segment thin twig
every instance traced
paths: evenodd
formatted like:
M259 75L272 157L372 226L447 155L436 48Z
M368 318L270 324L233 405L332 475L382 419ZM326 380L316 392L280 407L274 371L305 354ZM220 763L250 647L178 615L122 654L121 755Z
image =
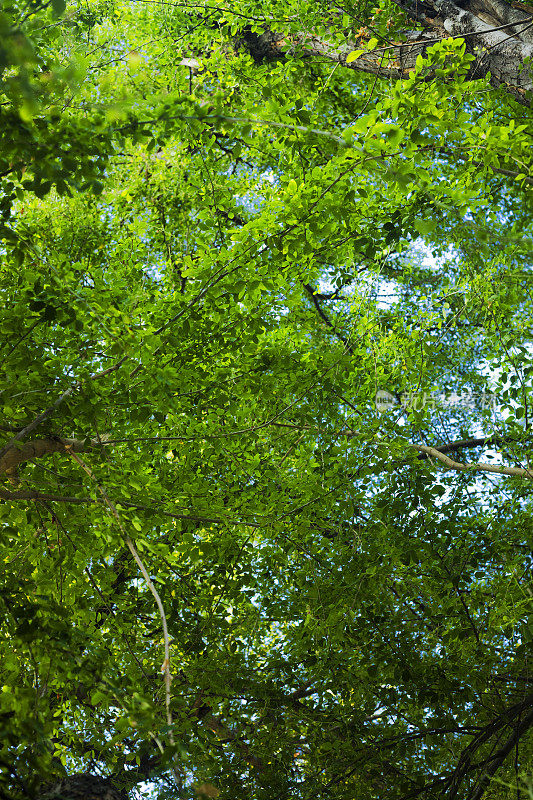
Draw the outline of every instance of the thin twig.
M65 448L70 455L95 482L104 500L116 522L133 557L139 567L147 585L155 600L158 607L162 623L164 643L164 659L161 670L164 675L165 685L165 699L166 717L169 728L169 738L171 745L175 745L172 729L172 715L170 707L170 689L171 685L170 662L170 646L166 616L161 599L131 539L125 529L115 506L108 496L105 490L100 484L92 471L79 456L66 445Z

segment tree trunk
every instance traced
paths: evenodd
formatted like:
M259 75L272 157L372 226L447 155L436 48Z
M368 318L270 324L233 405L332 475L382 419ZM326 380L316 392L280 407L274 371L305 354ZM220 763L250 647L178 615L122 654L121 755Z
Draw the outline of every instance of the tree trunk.
M73 775L59 781L55 784L46 788L43 792L37 794L37 800L129 800L126 792L115 787L108 779L86 773Z
M532 65L525 60L533 57L533 8L517 3L513 6L503 0L462 0L458 3L447 0L431 0L424 2L413 0L395 0L398 6L424 29L404 31L401 42L386 43L382 46L361 55L352 63L345 62L351 52L361 49L361 44L372 36L371 31L358 42L347 42L340 47L308 33L296 34L286 38L282 34L267 31L261 36L245 30L239 40L249 51L256 61L264 61L287 57L288 53L297 53L301 56L324 58L348 68L394 79L405 77L414 68L418 54L425 56L428 47L440 40L451 36L464 38L467 51L476 57L466 78L470 80L480 79L490 74L491 85L501 87L523 105L530 106L533 87Z

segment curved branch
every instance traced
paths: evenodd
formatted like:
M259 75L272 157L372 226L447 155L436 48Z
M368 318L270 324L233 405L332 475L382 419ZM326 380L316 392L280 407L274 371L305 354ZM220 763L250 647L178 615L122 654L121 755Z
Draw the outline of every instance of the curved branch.
M330 327L337 338L344 344L346 351L353 355L353 349L345 337L336 330L336 328L322 308L319 302L319 297L323 297L315 292L312 286L308 284L303 284L304 288L309 295L319 315L329 328Z
M469 800L478 800L482 797L489 785L492 777L502 765L507 756L510 754L524 734L533 726L533 708L531 708L524 718L517 724L515 728L501 748L491 757L482 777L474 791L469 797Z
M507 727L512 727L513 731L502 747L482 764L486 764L484 774L468 796L469 800L479 800L486 789L490 780L521 737L533 725L533 695L529 694L522 701L507 708L494 718L475 735L472 740L460 755L456 767L446 783L448 791L444 796L449 800L454 800L458 796L461 784L465 777L481 767L481 763L473 763L472 759L482 746L495 739L499 741L503 731ZM527 711L526 717L520 718L523 711ZM513 722L518 719L517 725Z
M146 584L154 599L158 608L161 620L164 646L164 659L161 669L165 684L165 705L167 722L169 729L169 740L171 744L175 745L172 727L173 722L172 713L170 708L171 690L170 653L170 643L166 616L160 595L155 587L143 562L139 555L133 542L125 529L117 509L104 488L100 483L93 472L78 455L74 453L70 447L65 447L66 451L95 483L105 503L116 522L124 538L125 542L141 572ZM177 771L173 768L177 786L180 788ZM163 750L158 739L154 738L163 754Z
M427 455L436 459L443 464L449 469L466 472L483 471L498 474L524 478L533 479L533 471L528 469L516 467L505 467L492 465L484 463L480 463L464 464L453 460L440 451L435 448L410 443L410 447L427 454Z
M515 437L504 437L497 435L466 439L448 443L444 445L435 447L435 449L441 453L446 453L465 448L472 448L490 445L500 446L512 442L521 441ZM429 456L426 454L422 454L419 459L424 459Z

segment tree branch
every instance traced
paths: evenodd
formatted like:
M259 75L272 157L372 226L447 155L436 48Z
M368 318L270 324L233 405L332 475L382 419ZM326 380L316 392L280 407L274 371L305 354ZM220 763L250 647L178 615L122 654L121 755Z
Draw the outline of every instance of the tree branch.
M479 463L464 464L453 460L440 451L434 448L410 443L410 447L427 454L427 455L436 459L443 464L449 469L466 472L483 471L498 474L524 478L533 479L533 471L524 468L496 466L484 463Z
M99 379L117 370L128 357L124 356L112 366L90 376L86 379L77 382L64 392L60 396L50 407L40 414L30 423L17 433L0 451L0 460L15 446L17 442L22 440L40 425L44 421L49 418L58 407L76 391L82 387L86 382Z
M290 38L267 29L260 35L242 36L237 43L244 45L257 64L287 58L288 54L297 52L300 56L325 58L346 68L388 78L404 78L415 68L418 55L425 57L429 46L448 37L465 39L469 51L477 57L468 73L466 80L478 79L490 74L492 86L501 87L523 105L530 106L527 94L533 87L533 79L527 64L533 53L531 43L530 24L532 20L514 12L510 5L499 0L489 0L482 4L474 0L459 5L449 0L431 0L419 3L412 0L395 0L397 6L426 29L401 32L406 41L361 53L355 61L347 63L348 54L361 48L361 43L347 42L340 45L304 32L294 34Z
M524 734L533 726L533 708L531 708L524 718L518 723L511 734L503 745L494 755L489 758L489 765L485 770L484 774L474 791L469 796L469 800L480 800L489 785L491 778L496 772Z
M100 442L94 439L90 440L85 440L62 438L53 436L47 438L28 442L21 446L14 446L5 453L0 459L0 475L7 473L13 473L20 464L32 459L39 458L55 452L65 452L66 448L76 453L84 452L89 449L101 448L105 441L103 436Z
M169 739L171 744L175 745L172 729L172 715L170 707L170 689L171 685L170 662L170 646L166 616L161 599L132 541L124 527L117 509L108 496L104 488L100 484L92 471L79 456L67 447L65 449L95 483L124 537L125 542L140 570L147 586L154 598L159 611L162 624L164 647L164 660L160 671L164 674L165 688L165 705L167 722L169 729ZM176 786L180 788L178 773L173 769L176 780ZM154 741L158 742L157 736Z
M436 450L442 453L452 452L459 449L468 448L473 448L483 446L492 445L499 446L511 442L520 441L514 437L504 437L496 435L492 436L466 439L455 442L450 442L444 445L435 447ZM428 457L427 453L420 455L420 459L424 459Z
M345 337L337 331L335 327L320 305L319 301L319 297L310 284L303 284L304 288L309 295L319 315L323 320L332 330L336 337L342 342L349 353L353 355L353 349Z

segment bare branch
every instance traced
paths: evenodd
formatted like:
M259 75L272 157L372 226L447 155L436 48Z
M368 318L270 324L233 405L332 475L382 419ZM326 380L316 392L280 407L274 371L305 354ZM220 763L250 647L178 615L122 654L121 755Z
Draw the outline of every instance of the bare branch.
M484 463L478 463L464 464L453 460L440 451L434 448L422 445L410 444L411 447L436 459L442 463L449 469L466 472L481 471L524 478L533 479L533 471L524 468L496 466Z
M158 607L162 623L164 643L164 661L161 669L165 679L165 702L167 721L169 728L169 739L174 746L172 730L172 716L170 708L170 688L171 684L170 663L170 649L167 622L163 605L160 597L131 539L125 530L116 507L109 498L105 490L100 484L92 471L79 456L67 447L64 447L67 451L96 484L104 500L124 537L125 541L145 580L146 584L153 596Z

